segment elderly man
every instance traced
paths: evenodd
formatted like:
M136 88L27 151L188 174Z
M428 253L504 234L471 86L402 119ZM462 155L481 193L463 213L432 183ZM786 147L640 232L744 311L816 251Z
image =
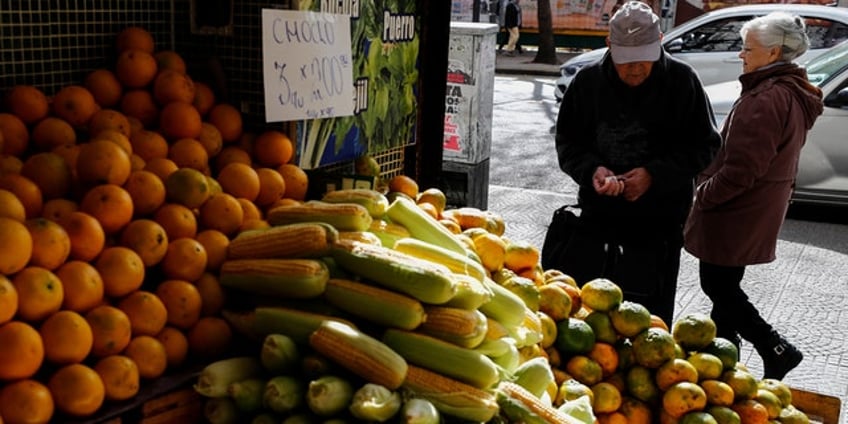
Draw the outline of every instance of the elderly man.
M607 53L599 62L585 66L575 77L565 93L558 116L555 142L560 168L579 185L580 226L554 265L582 284L594 278L605 277L618 284L624 291L625 299L640 303L668 324L672 323L682 240L682 227L692 202L694 177L709 164L720 144L711 108L698 77L691 67L665 53L661 44L660 20L647 4L630 0L618 10L610 21Z

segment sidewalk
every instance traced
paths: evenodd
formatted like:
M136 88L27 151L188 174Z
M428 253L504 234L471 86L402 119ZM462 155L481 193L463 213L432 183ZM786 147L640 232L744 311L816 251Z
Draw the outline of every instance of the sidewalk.
M560 49L557 50L558 63L554 64L537 63L533 63L537 51L535 46L528 46L523 48L522 54L517 52L514 56L509 55L502 51L496 54L496 73L509 74L542 75L546 75L556 77L560 75L559 66L570 58L581 52L571 52Z

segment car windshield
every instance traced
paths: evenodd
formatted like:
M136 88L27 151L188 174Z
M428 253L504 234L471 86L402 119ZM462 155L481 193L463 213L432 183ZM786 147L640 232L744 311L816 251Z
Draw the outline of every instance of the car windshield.
M814 58L807 62L805 66L808 76L809 81L815 85L820 86L828 81L832 77L848 66L848 41L843 43Z

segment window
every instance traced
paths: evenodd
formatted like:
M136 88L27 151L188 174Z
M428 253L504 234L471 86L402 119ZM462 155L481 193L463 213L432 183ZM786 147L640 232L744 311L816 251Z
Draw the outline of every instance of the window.
M741 51L742 42L739 31L743 24L752 18L751 16L742 16L723 19L703 25L688 33L683 35L680 39L682 41L679 52L684 53L711 52Z

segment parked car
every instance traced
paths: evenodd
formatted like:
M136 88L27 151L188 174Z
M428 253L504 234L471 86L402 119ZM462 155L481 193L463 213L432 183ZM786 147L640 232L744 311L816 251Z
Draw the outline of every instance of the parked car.
M698 73L704 85L722 82L736 79L742 70L742 60L737 56L743 44L738 31L744 23L755 17L767 14L774 11L784 11L804 17L811 43L809 51L799 60L804 61L817 55L829 48L848 38L848 8L805 4L757 4L722 8L703 14L669 30L663 37L663 45L666 51L675 57L689 63ZM600 48L573 57L560 66L560 75L555 84L555 98L560 101L566 88L576 73L587 64L602 59L608 48Z
M793 202L804 203L848 206L848 77L848 40L810 60L804 64L810 81L822 89L824 98L824 111L808 134L807 141L801 152L795 190L792 197ZM705 86L719 126L726 119L741 90L741 85L737 80Z

